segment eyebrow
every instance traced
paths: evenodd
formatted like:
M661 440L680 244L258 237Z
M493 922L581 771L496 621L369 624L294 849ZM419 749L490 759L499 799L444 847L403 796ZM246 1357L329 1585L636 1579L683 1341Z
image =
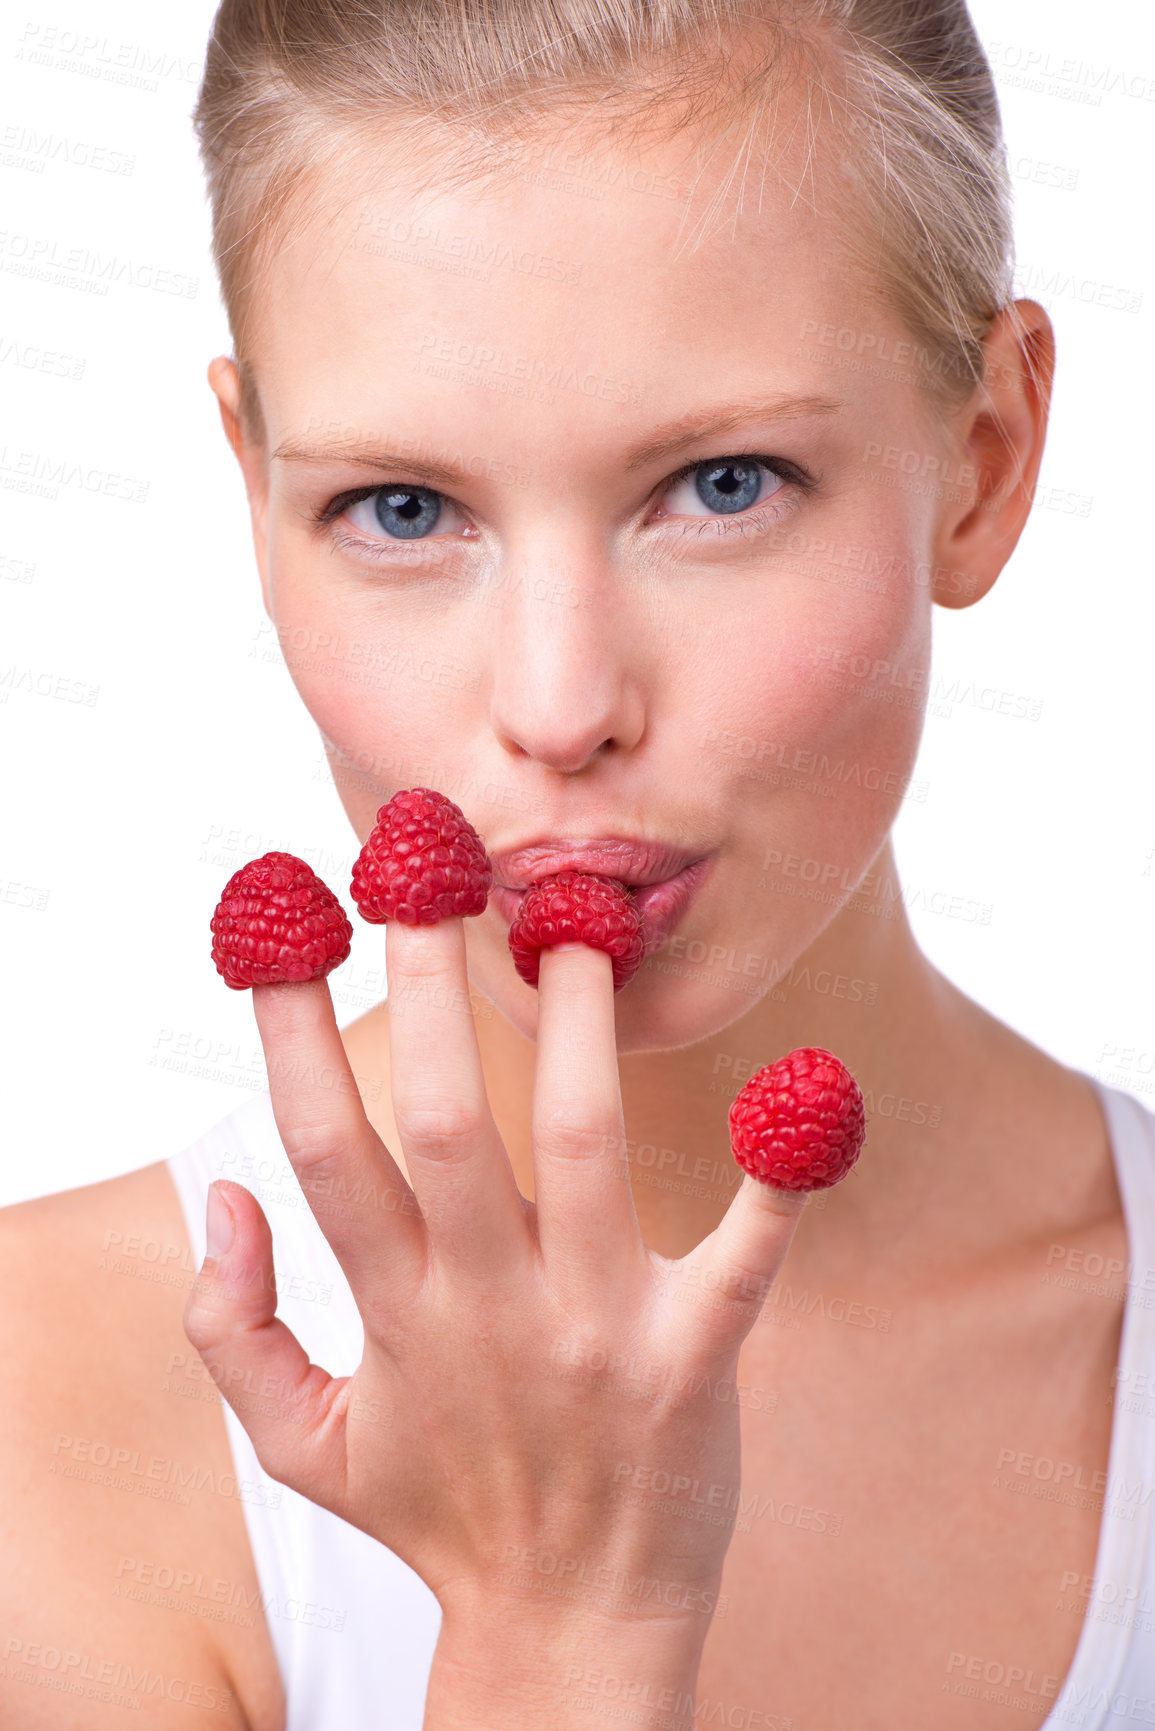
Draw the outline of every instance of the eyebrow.
M797 397L780 397L752 399L693 412L657 432L655 437L633 451L624 464L627 470L634 470L675 454L701 439L721 434L750 420L790 420L812 415L837 413L845 405L841 402L811 396Z
M710 407L686 415L658 430L656 435L631 451L623 467L630 472L674 455L695 442L722 433L751 420L786 420L837 413L845 406L842 402L812 396L794 397L754 398ZM272 456L283 461L313 463L345 463L375 469L400 469L413 478L455 484L477 477L467 468L421 461L405 450L376 445L343 444L330 447L312 447L290 438L278 446Z

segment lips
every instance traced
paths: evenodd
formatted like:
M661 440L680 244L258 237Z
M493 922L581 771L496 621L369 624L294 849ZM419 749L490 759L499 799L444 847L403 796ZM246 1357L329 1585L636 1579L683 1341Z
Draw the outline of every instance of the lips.
M604 838L587 842L548 841L490 855L496 884L522 891L543 878L568 869L617 878L632 887L654 884L672 878L703 855L661 843L636 841L622 838Z
M681 919L708 873L713 859L664 844L610 838L588 843L543 843L491 855L495 881L491 895L507 924L512 924L526 890L537 882L568 869L618 879L634 892L641 922L646 956L659 947Z

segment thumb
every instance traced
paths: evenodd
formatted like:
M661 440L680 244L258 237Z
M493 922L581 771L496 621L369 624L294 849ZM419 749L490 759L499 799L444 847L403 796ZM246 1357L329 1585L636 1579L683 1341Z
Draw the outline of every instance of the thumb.
M208 1252L186 1303L183 1318L185 1334L202 1359L213 1381L248 1434L262 1468L277 1480L325 1507L332 1507L344 1481L346 1390L352 1378L335 1378L311 1361L292 1331L276 1317L276 1288L270 1226L256 1198L240 1185L224 1179L209 1186L206 1219Z

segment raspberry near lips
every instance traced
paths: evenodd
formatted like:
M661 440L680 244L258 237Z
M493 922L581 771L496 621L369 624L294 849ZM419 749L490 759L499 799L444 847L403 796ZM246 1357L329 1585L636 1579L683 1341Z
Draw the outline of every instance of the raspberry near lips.
M376 824L353 867L351 892L362 917L370 923L435 924L444 918L479 915L484 912L492 882L492 869L481 838L456 804L436 791L421 787L400 791L377 812Z
M567 870L541 880L527 891L509 931L509 944L518 974L531 985L538 986L540 949L577 941L605 951L611 956L614 991L621 989L634 975L643 957L643 939L640 919L634 898L620 880Z
M828 1188L844 1178L856 1162L865 1139L864 1099L854 1077L836 1057L821 1048L799 1048L753 1075L735 1099L729 1113L732 1152L737 1162L751 1175L781 1190L806 1191Z
M353 928L336 896L302 859L284 852L271 851L240 868L228 882L211 921L213 962L229 987L240 991L257 985L307 981L327 975L349 957Z

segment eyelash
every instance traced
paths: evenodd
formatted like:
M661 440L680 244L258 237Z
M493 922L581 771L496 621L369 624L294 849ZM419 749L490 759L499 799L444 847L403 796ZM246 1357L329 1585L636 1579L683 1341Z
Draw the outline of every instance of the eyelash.
M818 484L814 477L797 465L777 457L760 453L732 452L717 458L700 458L686 464L663 482L663 496L703 464L728 459L737 462L753 462L770 471L801 495L811 492ZM712 524L715 533L743 533L753 524L759 532L767 526L767 515L774 523L781 517L784 507L775 505L781 490L760 503L730 516L688 518L682 526L683 533L701 533L703 524ZM392 480L342 493L310 515L319 530L333 524L348 507L387 489L400 489L411 484L401 480ZM385 547L393 557L398 550L412 551L430 544L436 537L413 542L391 541L376 543L358 535L334 535L335 545L364 553L367 549L370 557L381 557ZM448 495L429 489L447 500Z

